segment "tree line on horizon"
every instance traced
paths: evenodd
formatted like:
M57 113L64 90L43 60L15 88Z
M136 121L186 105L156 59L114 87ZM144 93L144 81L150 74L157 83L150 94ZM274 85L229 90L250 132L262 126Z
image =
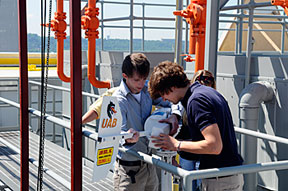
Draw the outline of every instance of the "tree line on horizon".
M175 40L173 39L163 39L161 40L145 40L144 43L144 51L153 51L166 52L170 52L174 51L175 44ZM127 39L104 39L104 50L111 51L129 51L129 40ZM41 52L41 38L39 35L35 34L28 34L28 51L31 52ZM134 39L133 42L133 50L136 51L142 51L142 40L140 39ZM57 41L54 37L50 37L50 48L49 52L57 52ZM64 41L64 50L69 50L70 48L70 36L67 36L65 40ZM82 46L82 50L87 50L88 48L88 40L84 38L82 38L81 43ZM96 39L96 50L101 50L101 39ZM48 42L48 38L46 38L46 47Z

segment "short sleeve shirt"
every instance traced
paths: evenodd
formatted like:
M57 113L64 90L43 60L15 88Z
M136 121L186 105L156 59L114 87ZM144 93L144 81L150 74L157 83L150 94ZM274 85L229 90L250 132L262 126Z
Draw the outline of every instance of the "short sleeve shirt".
M119 87L115 87L110 89L109 89L96 100L89 108L89 110L94 110L97 114L96 120L97 119L101 118L100 117L101 109L103 101L103 97L106 96L112 96L112 95L116 90Z
M230 109L227 102L223 96L218 92L212 88L202 85L198 82L194 82L190 87L186 93L182 101L181 101L187 113L188 121L189 131L192 141L196 141L205 140L201 132L206 127L216 123L218 125L222 140L223 145L223 149L219 155L212 155L204 154L200 156L200 169L214 168L218 168L232 166L241 165L243 161L242 157L238 153L237 145L233 122L231 114Z

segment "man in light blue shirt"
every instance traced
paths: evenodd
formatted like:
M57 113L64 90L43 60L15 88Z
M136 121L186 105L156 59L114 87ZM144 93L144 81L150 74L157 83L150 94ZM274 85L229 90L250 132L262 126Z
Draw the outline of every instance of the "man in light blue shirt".
M133 137L125 140L123 147L148 154L151 154L151 149L148 148L149 140L145 137L139 137L139 131L143 131L145 120L150 116L152 108L153 101L150 96L146 83L146 80L149 74L150 64L145 55L141 53L135 53L125 57L122 67L122 73L123 79L118 89L112 95L117 97L121 111L122 117L122 130L133 133ZM156 172L156 168L152 165L145 163L137 158L128 154L119 152L118 159L117 157L114 173L114 190L130 190L132 191L137 190L158 191L158 185L159 183ZM178 128L178 116L181 116L180 110L172 110L173 114L165 121L172 124L172 131ZM167 106L167 102L162 102L163 106Z

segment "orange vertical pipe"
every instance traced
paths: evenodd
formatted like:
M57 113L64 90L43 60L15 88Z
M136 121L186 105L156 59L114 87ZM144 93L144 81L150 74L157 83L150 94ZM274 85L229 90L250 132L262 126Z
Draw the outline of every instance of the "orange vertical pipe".
M96 0L88 0L88 7L95 8L96 8Z
M57 12L63 12L63 0L57 0Z
M65 32L67 25L65 21L66 17L66 13L64 12L63 11L63 0L57 0L57 13L56 11L54 15L55 15L53 20L51 22L51 30L54 31L55 31L55 39L57 39L57 73L60 79L65 82L70 82L70 78L65 75L64 72L63 62L64 58L63 56L64 52L64 39L66 39L66 32ZM47 28L49 25L50 24L46 24Z
M57 38L57 73L60 79L65 82L70 82L70 78L65 75L64 72L63 61L64 63L64 55L63 57L64 51L64 39L66 39L66 32L65 34L66 27L66 23L65 21L66 17L66 13L63 12L63 0L57 0L57 13L55 13L55 18L59 19L58 22L56 21L58 24L58 31L57 29L55 33L55 37ZM56 34L59 33L58 36Z
M64 58L63 53L64 55L64 39L62 38L58 38L57 41L57 73L60 79L65 82L70 82L70 77L67 77L64 73L64 69L63 62Z
M88 6L85 10L85 16L82 16L81 22L82 26L82 29L86 30L85 33L85 38L88 38L88 79L93 86L99 88L110 88L110 82L108 81L100 81L96 79L95 75L95 71L96 51L95 53L96 47L96 39L100 37L98 37L99 32L97 30L99 26L99 21L97 17L98 13L99 14L98 10L99 10L96 6L96 0L88 0Z
M200 38L196 38L196 46L195 50L196 48L195 57L195 74L199 69L200 71L200 67L201 68L199 64L200 62L199 58L200 60Z
M189 37L189 54L195 54L195 50L196 42L195 34L192 32L190 32ZM193 31L193 27L194 26L190 25L190 31Z
M204 69L204 62L205 46L205 37L202 36L204 35L199 35L196 40L196 45L195 62L195 71L196 73L199 69L200 70Z
M99 88L110 88L110 82L100 81L97 80L95 76L96 76L95 71L95 65L96 55L95 51L96 43L96 39L94 39L90 38L89 40L88 38L88 79L93 86Z
M200 48L201 51L201 60L202 66L201 64L201 69L204 69L204 65L205 55L205 31L204 33L200 38L201 43L200 41L201 47L200 46L201 50Z

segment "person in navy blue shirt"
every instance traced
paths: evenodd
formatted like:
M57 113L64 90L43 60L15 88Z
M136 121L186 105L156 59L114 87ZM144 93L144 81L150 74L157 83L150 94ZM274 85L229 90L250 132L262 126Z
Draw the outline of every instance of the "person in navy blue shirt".
M171 136L162 134L158 137L153 137L157 146L165 150L184 151L200 155L200 169L218 168L242 165L243 159L238 153L236 138L230 109L227 102L224 97L213 88L202 85L198 82L191 83L188 79L183 69L180 65L168 61L164 61L154 68L149 83L149 92L152 98L162 97L164 100L168 100L176 104L180 101L186 110L188 119L189 133L191 137L191 141L179 141ZM208 191L213 190L242 190L244 182L242 173L230 176L202 179L202 190Z

